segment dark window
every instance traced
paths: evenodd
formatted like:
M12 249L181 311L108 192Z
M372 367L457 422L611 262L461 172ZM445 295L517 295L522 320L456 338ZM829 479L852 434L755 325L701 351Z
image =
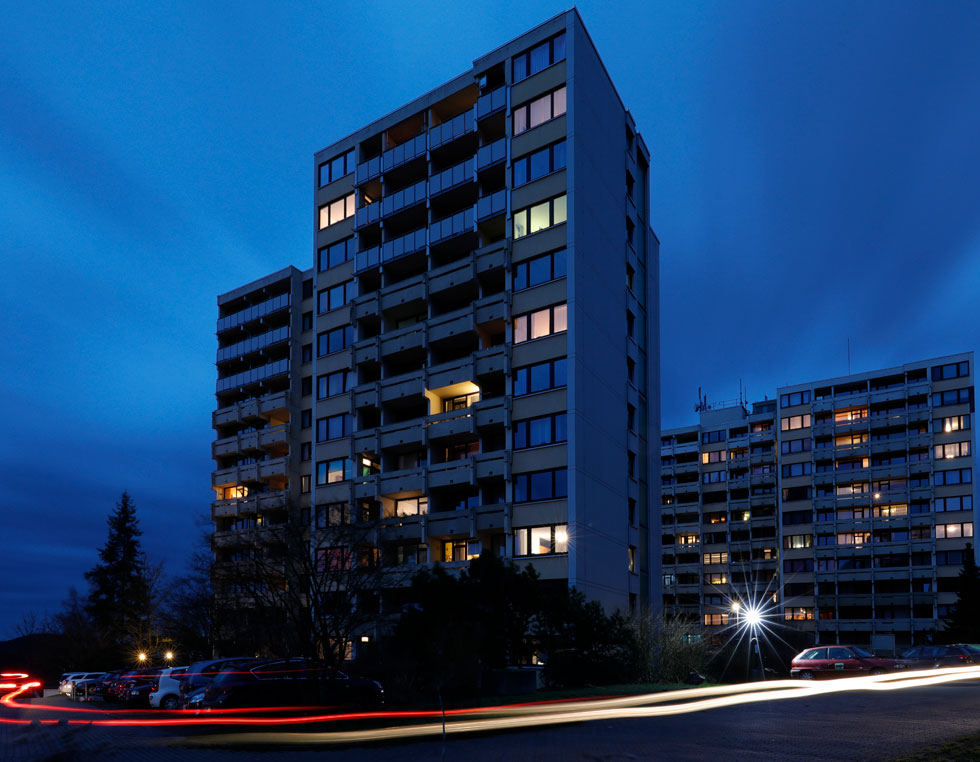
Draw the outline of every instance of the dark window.
M332 373L319 376L317 382L317 398L322 399L338 395L349 390L351 374L349 370L342 370Z
M808 439L800 439L781 442L781 453L786 454L802 452L806 452L811 450L811 440L807 438Z
M934 407L966 403L971 402L971 388L966 388L958 389L932 394L932 403Z
M518 55L513 58L513 83L518 82L564 59L565 55L565 33L564 32Z
M302 282L302 299L311 298L313 295L313 279L307 279Z
M355 152L353 149L328 161L321 163L318 167L318 182L320 188L341 178L355 170Z
M319 291L318 296L318 313L322 314L340 308L346 304L352 299L356 292L356 288L353 279Z
M301 455L301 461L306 462L311 460L312 456L312 443L308 442L303 442L300 447Z
M356 251L355 241L354 237L349 237L318 250L318 271L321 272L353 259Z
M780 395L780 407L786 407L795 406L803 404L809 404L811 400L811 393L808 389L804 391Z
M348 325L318 335L317 353L319 357L337 352L353 343L353 327Z
M528 502L567 497L567 472L565 468L530 473L516 474L514 478L514 502Z
M306 376L301 379L301 396L306 396L312 394L312 376Z
M566 167L566 144L564 139L556 143L515 159L513 163L513 187L518 187Z
M513 435L513 449L522 449L567 441L566 420L566 413L551 415L514 422Z
M352 430L352 417L348 414L337 415L318 419L317 424L317 442L327 441L349 435Z
M566 249L561 249L518 263L514 265L514 281L513 290L517 291L539 285L566 275Z
M967 360L961 362L932 367L932 380L937 381L967 376L969 375L969 364Z
M302 353L302 363L307 363L312 361L313 357L313 348L312 344L304 344L301 351Z
M702 444L708 444L726 441L727 434L726 430L717 430L719 431L706 432L702 433Z
M566 358L558 359L520 368L513 369L513 396L521 396L567 385L566 374Z
M312 427L312 410L309 409L301 411L301 429L307 429Z

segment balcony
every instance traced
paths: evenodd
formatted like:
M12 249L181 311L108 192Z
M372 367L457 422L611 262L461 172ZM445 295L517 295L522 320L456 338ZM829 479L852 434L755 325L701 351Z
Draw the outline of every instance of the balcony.
M435 196L473 181L475 177L475 159L470 158L432 176L429 180L429 192L431 196Z
M426 346L426 327L424 323L419 323L380 336L380 347L381 355L385 357L413 350L420 350Z
M374 202L361 207L357 209L355 214L354 229L358 230L366 226L376 223L380 220L381 212L381 204Z
M399 145L384 152L381 157L382 172L386 172L416 158L425 154L427 149L427 145L426 134L423 133Z
M212 443L212 454L214 458L285 444L287 437L287 425L281 425L258 431L239 434L217 440Z
M496 373L505 373L509 371L510 359L508 346L499 346L477 352L474 357L475 361L475 376L480 377Z
M438 538L451 537L471 537L473 528L472 523L468 512L442 512L429 514L426 520L426 534L430 537Z
M473 131L475 124L474 111L470 109L447 121L430 129L428 133L428 141L429 149L433 150L446 144L464 135Z
M484 453L478 454L473 457L476 478L480 480L497 477L509 478L510 474L510 459L507 451L496 451L494 452Z
M378 494L388 495L414 491L424 491L423 469L417 468L378 474Z
M474 216L473 209L469 208L448 217L432 222L430 229L430 243L435 244L474 230Z
M212 503L212 519L224 517L233 517L245 515L266 513L286 508L288 497L286 491L275 491L250 496L238 499L219 500Z
M474 327L472 308L466 308L431 319L428 323L428 335L430 343L435 343L473 331Z
M507 208L507 190L500 190L489 196L479 197L477 204L477 220L482 221L490 217L506 214Z
M474 436L476 431L476 422L471 408L429 415L426 419L426 436L430 442L436 442L461 438L468 438Z
M258 463L258 479L263 480L270 479L279 476L285 476L288 472L288 457L282 457Z
M382 290L380 297L380 307L383 312L399 306L414 302L425 303L427 296L425 282L421 278L397 283Z
M510 408L510 399L506 397L502 398L494 398L482 400L476 403L472 406L476 419L476 424L478 428L482 428L493 426L506 425Z
M352 350L354 367L355 366L365 363L375 363L379 362L380 356L379 352L380 338L378 337L371 338L362 340L355 343Z
M415 205L426 201L427 189L427 183L425 179L384 197L381 201L381 217L387 217Z
M288 392L282 391L257 398L243 401L236 404L214 411L212 415L213 427L260 418L264 418L274 413L281 412L287 409L288 401Z
M505 108L507 101L506 87L501 87L483 95L477 100L476 109L476 118L479 120L484 118Z
M217 332L219 333L265 316L277 311L288 308L290 304L290 295L286 293L272 298L223 318L219 318L217 322Z
M288 325L278 328L242 341L227 347L219 348L217 354L217 362L219 363L255 352L290 339L290 329Z
M421 446L424 440L423 427L420 422L409 422L388 425L378 429L378 444L381 449L398 448L408 445Z
M424 393L425 385L423 379L423 371L417 371L413 373L397 377L379 382L381 404L401 399L405 397L417 397L421 398Z
M430 488L436 488L464 484L472 484L474 480L474 471L472 459L468 458L450 462L430 465L428 469L428 484Z
M427 231L424 227L399 237L383 243L381 249L381 262L388 262L425 249L427 244Z
M502 138L490 144L480 147L477 152L476 161L476 168L478 172L496 164L502 163L507 157L507 143L506 138Z
M356 168L355 181L358 185L374 178L380 175L382 170L382 165L381 156L376 156L358 164Z
M470 259L458 261L430 271L428 278L428 289L430 295L444 292L476 279L476 270L474 262Z
M283 359L278 361L245 371L218 379L216 383L216 392L218 393L259 382L275 376L288 374L290 366L290 359Z

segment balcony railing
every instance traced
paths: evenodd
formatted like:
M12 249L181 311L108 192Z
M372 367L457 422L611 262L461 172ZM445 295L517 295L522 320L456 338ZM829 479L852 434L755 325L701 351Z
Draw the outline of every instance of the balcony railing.
M220 362L239 357L289 339L290 335L290 326L284 326L242 341L228 347L220 348L217 353L217 361Z
M386 172L417 157L426 153L427 147L427 135L423 133L393 148L386 151L382 154L382 171Z
M426 229L424 227L389 241L383 243L381 249L381 258L384 263L415 252L421 250L425 249L427 243L426 236Z
M382 166L381 156L376 156L358 164L356 168L356 183L359 184L374 178L381 174L381 164Z
M382 198L381 206L382 206L381 212L382 216L387 216L415 204L425 201L427 186L427 182L423 180Z
M281 360L226 377L217 379L216 391L220 392L254 383L279 375L289 373L290 363L289 358Z
M472 132L475 122L474 115L472 109L466 111L452 119L434 127L429 130L429 149L435 149L455 139L468 132Z
M470 158L443 171L431 177L429 181L429 193L433 196L461 185L474 179L474 159Z
M217 320L217 332L221 332L259 318L288 307L290 303L290 295L286 293L272 298L225 317Z
M472 231L474 226L474 218L473 209L469 208L460 212L432 223L431 228L431 243L436 243L457 235L467 232Z
M477 207L477 219L481 221L489 217L506 213L507 201L507 194L506 190L501 190L489 196L482 197L478 200Z
M380 218L381 205L377 202L361 207L356 210L354 228L356 230L368 225L378 222Z
M507 152L506 138L501 138L493 143L480 147L477 152L476 162L477 170L480 171L487 167L505 160Z
M476 107L476 118L481 119L493 113L502 109L506 106L506 87L501 87L480 97L477 102Z

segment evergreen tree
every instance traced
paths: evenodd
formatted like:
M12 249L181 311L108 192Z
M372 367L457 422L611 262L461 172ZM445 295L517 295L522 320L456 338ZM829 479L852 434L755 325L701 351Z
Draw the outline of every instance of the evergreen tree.
M946 622L946 634L948 638L957 642L972 643L980 642L980 571L975 561L972 544L967 544L964 550L964 562L959 577L959 587L958 598Z
M132 501L127 492L123 492L120 500L108 518L108 536L104 547L99 550L100 563L84 574L90 585L89 599L86 608L106 647L112 649L139 648L145 631L150 607L150 586L149 571L139 538L142 534Z

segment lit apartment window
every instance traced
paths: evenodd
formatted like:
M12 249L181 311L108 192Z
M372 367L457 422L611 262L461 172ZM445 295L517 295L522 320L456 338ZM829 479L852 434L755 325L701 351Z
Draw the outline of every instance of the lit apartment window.
M513 160L513 187L516 188L564 168L566 164L566 144L564 139L553 144Z
M865 420L868 416L868 408L859 408L857 409L842 411L836 411L834 414L834 423L841 424L856 421Z
M713 553L703 553L703 564L719 564L728 562L728 552L715 552Z
M563 86L554 91L515 108L513 112L513 134L517 135L566 113L566 88Z
M934 453L935 459L951 459L970 455L970 441L964 441L934 446Z
M224 488L222 497L225 499L239 499L247 497L248 493L248 487L244 486L232 486Z
M721 451L705 452L702 453L702 463L707 464L725 462L726 460L726 450L719 450Z
M728 584L728 578L727 573L711 573L703 575L705 584L713 585Z
M628 548L628 571L633 574L637 573L636 564L636 547L631 545Z
M935 419L933 428L935 433L950 433L962 430L968 430L971 428L970 419L970 415L955 416Z
M428 497L419 497L399 499L395 499L395 515L400 517L422 515L428 514Z
M513 449L517 450L563 442L567 441L566 414L562 413L524 420L515 421L513 428Z
M306 494L311 493L311 475L301 475L301 493Z
M448 563L454 562L467 561L472 559L479 555L478 544L472 542L472 548L469 540L451 540L443 542L443 562Z
M321 573L332 571L339 571L352 568L354 561L354 550L348 547L339 546L337 547L330 547L318 548L316 552L316 570Z
M961 537L973 537L973 524L936 524L936 540L949 540Z
M342 370L327 374L318 376L317 381L317 399L323 399L335 396L348 391L351 385L350 381L352 376L351 372L347 370Z
M808 428L811 424L811 418L810 414L802 414L804 415L790 416L781 418L781 430L783 431L794 430L802 428Z
M521 528L514 528L514 556L518 557L534 555L562 554L568 552L568 536L567 525L562 524L548 526Z
M796 549L813 547L813 539L812 535L806 534L801 534L799 535L784 535L784 548L789 549Z
M788 621L805 621L814 619L814 611L812 607L784 607L784 619Z
M480 392L475 392L469 394L461 395L449 398L443 400L443 412L450 412L465 409L480 401Z
M726 613L709 613L703 615L703 622L705 626L727 626L729 623L729 619L730 615Z
M563 194L557 197L514 212L513 238L517 239L540 231L565 222L567 218L567 196Z
M354 281L350 280L319 291L318 294L318 314L322 314L339 308L347 304L356 294L356 289Z
M562 498L567 497L567 472L565 468L527 473L515 474L513 478L514 502L528 502Z
M680 545L689 545L698 544L700 540L699 534L694 533L689 534L680 534L676 536L676 543Z
M319 229L324 229L330 226L338 223L354 215L355 210L354 206L355 202L355 197L353 193L350 194L319 207Z
M565 60L565 33L563 32L556 36L537 45L529 50L518 55L513 58L513 83L516 83L541 71L560 61Z
M322 187L341 178L355 171L355 152L352 148L351 150L319 165L318 172L319 187Z
M533 287L566 276L566 249L562 249L547 253L519 263L515 264L513 268L513 290L518 291Z
M527 314L515 317L513 323L513 343L515 344L547 336L567 330L567 304L560 304Z
M316 481L317 486L349 480L353 477L353 462L348 458L317 462Z
M566 386L567 382L566 357L514 369L513 374L513 396L517 397Z
M337 266L345 262L353 259L356 252L356 245L354 237L352 236L321 248L318 252L318 271L321 272Z

